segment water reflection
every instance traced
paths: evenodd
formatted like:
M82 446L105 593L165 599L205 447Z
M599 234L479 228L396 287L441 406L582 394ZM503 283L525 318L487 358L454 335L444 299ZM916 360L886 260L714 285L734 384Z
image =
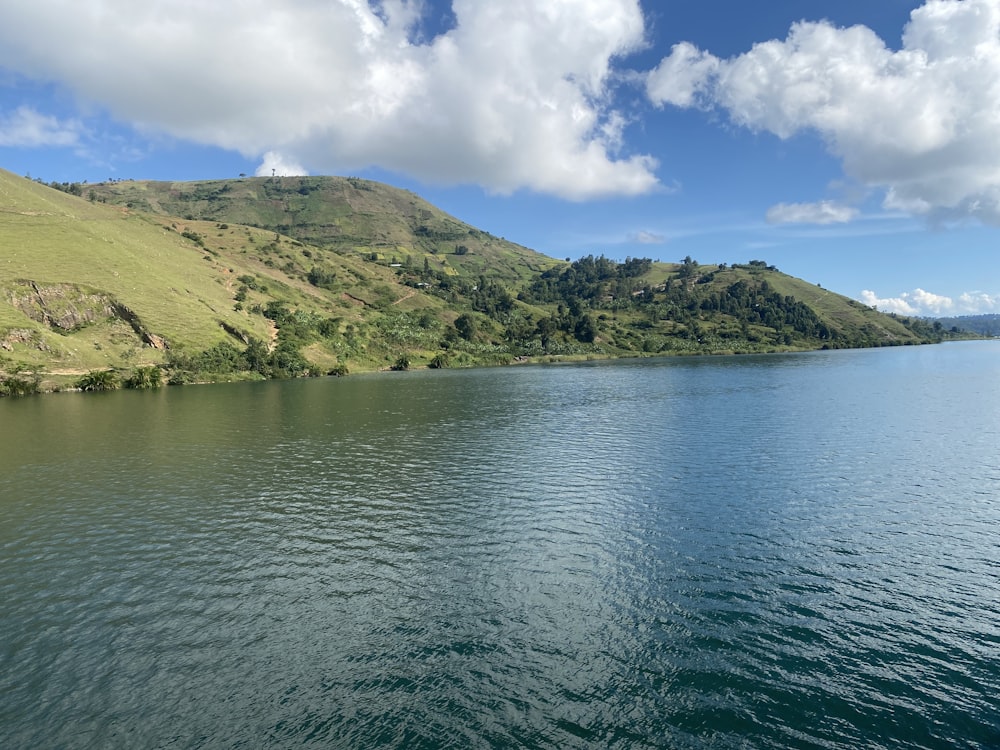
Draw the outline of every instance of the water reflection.
M1000 518L1000 398L994 388L1000 365L995 346L971 346L767 357L645 361L168 389L158 393L70 394L0 403L0 625L0 730L16 746L255 746L788 747L990 745L1000 737L992 700L1000 686L1000 571L994 531Z

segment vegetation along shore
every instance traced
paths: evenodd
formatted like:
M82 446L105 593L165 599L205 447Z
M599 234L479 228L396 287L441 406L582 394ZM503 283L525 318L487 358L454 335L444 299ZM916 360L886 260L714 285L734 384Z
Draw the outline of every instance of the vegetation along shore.
M564 262L479 230L439 210L415 194L380 183L347 177L263 177L194 182L111 181L98 184L46 184L0 171L0 396L64 389L152 388L164 384L329 375L384 369L464 367L534 361L685 354L752 353L932 343L972 335L936 321L886 314L753 259L744 264L705 264L688 257L674 264L633 257L621 262L597 255Z

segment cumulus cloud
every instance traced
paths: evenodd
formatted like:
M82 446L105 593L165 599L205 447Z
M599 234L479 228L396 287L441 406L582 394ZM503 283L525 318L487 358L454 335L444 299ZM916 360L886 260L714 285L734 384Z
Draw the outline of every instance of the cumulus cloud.
M908 295L905 293L899 297L880 298L873 290L862 290L860 297L860 301L869 306L874 307L883 312L891 312L904 315L918 315L920 314L916 307L906 299Z
M0 112L0 146L15 147L76 146L80 139L81 124L76 121L61 121L54 117L44 115L29 107L23 106L9 113Z
M308 171L295 161L287 159L284 155L273 151L268 151L263 157L262 163L257 168L255 174L258 176L297 176L308 175Z
M1000 295L992 295L981 292L973 292L963 293L956 299L917 288L911 292L905 292L896 297L881 298L872 290L863 290L859 298L864 304L875 307L884 312L892 312L903 315L924 316L943 316L993 313L1000 311Z
M913 12L903 35L902 49L893 51L867 27L838 28L826 22L793 24L786 39L763 42L733 58L721 59L687 44L678 45L647 78L647 94L654 104L722 109L737 125L787 138L807 130L818 133L852 179L883 191L885 207L939 220L974 217L989 223L1000 224L1000 95L1000 2L996 0L931 0Z
M648 96L658 104L668 103L680 107L690 107L697 106L701 103L712 79L716 74L721 63L719 59L687 42L683 42L673 46L671 54L662 60L658 67L648 74L646 82Z
M1000 295L995 294L993 295L978 291L962 293L958 299L958 307L959 311L965 314L978 314L995 313L1000 312Z
M100 3L36 0L30 3L7 3L0 31L0 65L27 77L58 83L136 127L238 151L255 159L270 151L317 171L346 171L375 165L431 182L475 183L502 194L525 188L573 199L646 193L657 186L655 159L647 155L622 153L622 132L627 119L610 104L615 60L644 44L644 22L638 0L453 1L454 27L431 39L423 38L420 0L242 0L232 3L203 3L190 0L104 0Z
M851 221L859 212L854 208L838 204L832 201L822 201L814 203L777 204L769 209L766 215L767 223L776 224L794 223L817 224L826 224L845 223Z

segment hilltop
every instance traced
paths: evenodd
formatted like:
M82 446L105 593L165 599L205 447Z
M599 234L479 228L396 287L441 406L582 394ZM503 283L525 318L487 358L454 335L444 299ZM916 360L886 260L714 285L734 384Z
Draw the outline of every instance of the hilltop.
M239 179L190 182L118 181L89 186L86 191L87 198L160 215L244 225L264 229L339 253L358 252L371 261L392 263L423 262L424 258L456 275L477 276L484 273L513 285L555 265L554 259L482 231L451 216L411 192L380 183L352 177L245 177Z
M651 354L751 352L926 343L946 335L925 321L886 315L755 260L744 264L657 263L641 258L618 263L599 256L566 263L478 230L443 212L412 193L371 181L336 177L252 178L184 183L120 181L90 185L46 185L0 171L0 392L67 386L97 370L148 383L156 366L173 382L309 375L389 368L466 366L545 358L635 356Z

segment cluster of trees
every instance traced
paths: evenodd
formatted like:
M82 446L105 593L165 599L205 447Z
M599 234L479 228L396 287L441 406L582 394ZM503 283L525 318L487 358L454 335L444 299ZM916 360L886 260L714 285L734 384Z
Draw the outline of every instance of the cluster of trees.
M515 299L501 283L480 276L478 284L474 285L468 293L469 303L473 310L483 313L497 320L503 320L515 309Z
M953 317L939 318L935 322L940 324L942 328L947 328L950 332L955 333L966 331L989 337L1000 337L1000 314L982 314Z
M83 196L83 184L76 182L63 182L61 183L53 181L53 182L48 183L48 187L79 197Z
M728 315L741 324L765 326L781 332L788 328L806 337L828 340L836 336L808 306L790 296L783 296L773 291L765 280L755 284L740 279L722 291L705 293L700 300L699 309L707 313L717 312Z
M297 377L313 374L310 365L297 348L290 344L280 345L269 351L267 344L252 337L242 350L229 341L222 342L202 352L190 355L171 352L168 358L168 366L171 372L170 384L179 384L211 375L224 376L240 373L255 373L267 378Z
M653 264L649 258L628 258L621 264L605 257L586 256L564 268L548 271L542 274L519 295L519 299L532 304L558 304L557 312L538 324L538 334L544 343L553 333L562 332L582 343L592 343L601 333L592 311L624 312L641 311L651 326L667 321L676 325L671 335L701 339L706 323L721 331L722 338L760 338L749 327L756 326L771 328L777 334L773 343L789 345L794 334L811 339L829 340L837 336L808 306L789 296L783 296L772 290L767 282L741 279L722 289L710 284L726 266L714 266L707 270L690 257L684 258L673 275L660 285L652 286L644 278ZM775 270L761 261L751 261L747 268Z
M544 272L518 296L523 301L534 304L565 302L574 299L593 302L605 299L614 299L631 294L642 285L637 279L649 271L652 265L651 258L627 258L622 264L602 256L598 257L590 255L574 262L564 269L557 268Z

